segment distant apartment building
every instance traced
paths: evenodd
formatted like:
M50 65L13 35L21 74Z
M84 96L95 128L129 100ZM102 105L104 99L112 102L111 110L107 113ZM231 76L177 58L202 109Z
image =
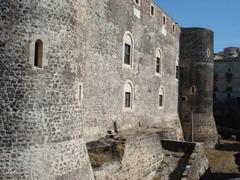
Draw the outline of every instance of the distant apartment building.
M239 111L240 107L240 55L239 57L240 52L240 48L234 47L225 48L223 52L217 53L215 54L214 63L214 95L213 93L214 99L214 112L217 123L223 125L231 126L235 127L237 124L237 120L240 115Z

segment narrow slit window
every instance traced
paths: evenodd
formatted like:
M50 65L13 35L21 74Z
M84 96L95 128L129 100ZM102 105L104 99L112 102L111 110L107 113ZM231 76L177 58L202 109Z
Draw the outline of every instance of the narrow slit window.
M166 16L163 16L163 25L166 25Z
M131 93L129 92L125 92L125 107L127 108L131 108Z
M155 61L155 74L159 76L160 75L162 75L162 54L160 48L157 48L156 52Z
M135 0L136 5L137 4L140 4L140 0Z
M124 63L128 65L131 65L131 46L129 44L125 44L125 48L124 59Z
M44 67L43 66L43 43L40 39L36 41L35 44L35 51L34 62L34 66L40 68Z
M163 107L163 95L159 95L159 107Z
M173 23L172 28L173 34L175 31L175 23L174 25Z
M131 111L133 108L133 99L134 95L133 94L133 86L131 82L129 81L127 81L124 86L124 93L123 104L124 110L129 111Z
M160 87L158 97L158 107L161 109L165 108L164 107L164 91L163 87Z
M159 56L158 58L157 56L156 61L156 73L160 74L160 61L161 61Z
M154 7L155 6L151 5L151 11L150 9L151 12L152 17L154 14Z

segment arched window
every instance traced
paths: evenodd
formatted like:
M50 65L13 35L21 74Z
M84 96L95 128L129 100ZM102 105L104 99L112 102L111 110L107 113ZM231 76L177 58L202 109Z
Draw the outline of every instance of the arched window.
M34 66L40 68L44 67L43 66L43 44L42 40L38 39L35 43L35 51L34 62Z
M175 64L176 68L176 72L175 70L176 75L176 79L179 79L179 59L177 59Z
M127 81L124 86L124 109L127 110L131 110L133 107L133 85L131 81Z
M158 48L156 51L155 66L155 74L158 75L162 75L162 54L160 49Z
M165 99L164 94L164 88L162 87L161 86L159 90L158 101L158 106L160 109L164 108L164 103Z
M132 36L130 32L126 32L124 36L123 45L123 61L124 65L129 67L132 68L133 66L133 56L134 44Z

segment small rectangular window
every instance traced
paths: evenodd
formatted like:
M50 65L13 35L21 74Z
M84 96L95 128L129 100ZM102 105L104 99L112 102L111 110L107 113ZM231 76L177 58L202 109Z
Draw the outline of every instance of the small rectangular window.
M136 5L137 4L140 4L140 0L135 0Z
M159 107L162 107L163 105L163 95L159 95Z
M152 17L154 14L154 7L155 6L151 5L151 13Z
M35 50L34 65L35 67L42 68L43 64L43 44L42 39L41 41L40 39L36 41L35 44Z
M163 16L163 25L166 25L166 16Z
M124 57L124 63L130 65L131 65L131 46L127 44L125 44L125 50L124 54L125 52Z
M125 92L125 107L127 108L131 108L131 93L129 92Z
M173 34L175 31L175 24L173 24L172 28Z
M160 59L161 58L157 57L156 62L156 73L160 73Z

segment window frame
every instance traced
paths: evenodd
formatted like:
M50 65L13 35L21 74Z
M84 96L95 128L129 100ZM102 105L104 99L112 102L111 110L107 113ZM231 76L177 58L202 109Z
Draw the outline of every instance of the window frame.
M159 48L157 48L155 53L155 57L154 60L155 58L154 62L155 68L154 66L155 75L161 77L162 77L163 71L163 54L161 49ZM157 64L158 59L160 60L159 67L159 71L158 73L157 68L158 62Z
M124 112L128 112L133 111L134 103L134 88L133 83L129 80L127 80L124 85L123 90L123 110ZM127 100L127 96L125 96L129 93L130 100L129 103L130 106L127 106L128 102L125 100Z
M155 7L152 3L150 6L150 14L153 18L155 15Z
M160 86L158 94L158 109L163 110L165 107L165 91L163 86ZM160 96L162 98L161 100L161 104L160 101ZM160 106L161 105L163 106Z
M165 28L167 24L167 18L165 14L163 14L162 19L162 24Z
M46 36L33 36L28 42L28 47L27 45L28 49L29 47L27 55L29 60L28 61L28 62L31 66L33 70L44 70L44 67L48 65L47 52L48 54L48 41ZM42 42L42 60L41 67L35 66L35 56L36 46L35 48L36 42L39 40L43 41Z
M42 69L43 67L43 41L40 39L36 40L35 42L34 49L35 47L34 54L34 66L35 68L39 68Z
M123 38L122 53L122 65L124 68L133 69L134 63L134 43L133 34L132 36L131 32L127 31L124 34ZM130 64L126 64L125 61L125 52L126 48L125 50L126 45L129 45L130 47Z

